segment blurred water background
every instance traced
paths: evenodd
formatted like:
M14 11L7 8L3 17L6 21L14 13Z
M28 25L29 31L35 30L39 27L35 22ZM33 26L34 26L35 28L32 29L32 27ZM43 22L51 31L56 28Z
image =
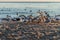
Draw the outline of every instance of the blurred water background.
M5 18L7 16L5 15L10 15L12 17L17 17L16 13L18 13L18 15L26 15L27 16L31 14L34 16L35 16L39 15L37 13L38 10L43 11L47 11L45 12L49 13L50 16L60 15L60 3L52 3L54 2L50 3L49 2L47 3L0 3L0 18ZM31 12L29 11L32 10Z

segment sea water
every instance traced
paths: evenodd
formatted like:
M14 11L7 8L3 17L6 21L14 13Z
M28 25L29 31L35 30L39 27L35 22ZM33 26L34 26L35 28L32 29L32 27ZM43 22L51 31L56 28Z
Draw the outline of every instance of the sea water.
M20 2L22 3L0 3L0 18L3 18L7 16L8 15L10 15L12 17L17 17L16 13L18 13L18 15L26 15L27 16L32 14L34 16L38 15L37 11L40 10L41 11L45 11L51 16L60 15L60 3L56 3L55 1L55 3L51 2L45 2L41 3L43 2L37 3L39 2L35 3L31 2L32 3L27 2L29 3L24 2L26 3ZM32 12L29 11L32 10Z

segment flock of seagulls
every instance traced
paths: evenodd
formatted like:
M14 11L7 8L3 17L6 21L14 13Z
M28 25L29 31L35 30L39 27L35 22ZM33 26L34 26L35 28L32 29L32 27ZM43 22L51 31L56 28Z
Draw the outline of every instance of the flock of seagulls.
M39 13L39 15L35 17L31 14L27 16L23 15L18 16L20 14L17 13L15 14L19 17L16 17L12 18L11 16L7 15L6 18L3 18L0 20L5 21L14 21L27 22L34 22L32 21L37 22L35 21L40 22L51 22L51 20L55 21L54 20L54 19L57 20L59 20L58 16L54 16L56 17L54 18L52 20L51 16L45 11L40 11L40 10L36 13ZM30 10L30 14L32 11L33 10ZM25 9L24 9L25 11L27 10Z

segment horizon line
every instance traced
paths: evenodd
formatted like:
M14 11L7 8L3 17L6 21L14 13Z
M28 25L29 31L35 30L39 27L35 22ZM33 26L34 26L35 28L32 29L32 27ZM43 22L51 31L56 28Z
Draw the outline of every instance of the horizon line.
M9 1L11 2L0 2L1 3L60 3L60 2L31 2L27 1L23 2L15 2Z

